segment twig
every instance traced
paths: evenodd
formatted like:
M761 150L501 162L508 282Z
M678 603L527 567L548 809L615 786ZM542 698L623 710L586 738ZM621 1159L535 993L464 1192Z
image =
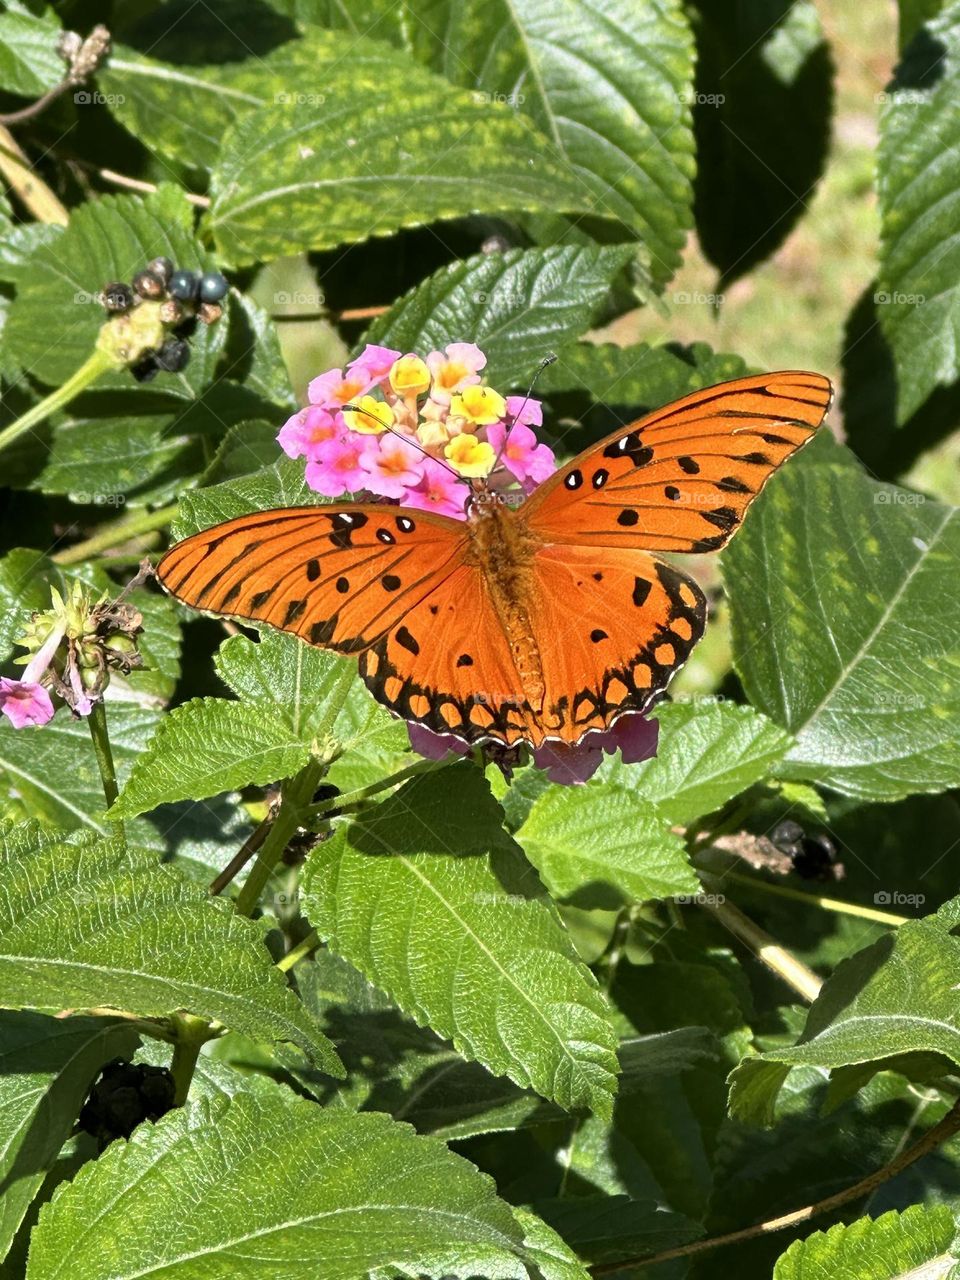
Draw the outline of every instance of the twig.
M698 904L713 915L720 923L755 952L759 959L796 991L805 1001L812 1002L818 997L822 984L821 979L809 968L778 943L735 906L715 895L706 894L697 900Z
M52 191L35 172L27 157L6 127L0 124L0 172L31 215L37 220L43 223L66 226L69 220L68 210Z
M316 930L311 930L311 932L277 962L276 967L282 972L287 972L313 951L320 946L320 939Z
M947 1114L911 1147L897 1155L888 1163L851 1186L824 1199L782 1216L720 1236L677 1247L652 1256L593 1266L589 1269L592 1276L607 1275L633 1268L648 1267L678 1258L687 1257L784 1230L863 1198L946 1141L960 1130L960 1099Z
M224 890L255 855L263 843L275 816L275 809L271 808L270 812L258 825L230 861L209 885L208 891L211 896L219 895Z
M7 126L26 122L39 114L64 93L68 89L74 86L74 82L69 79L65 79L52 87L32 103L16 111L0 115L0 124Z
M99 532L73 546L52 554L52 560L63 567L80 563L101 552L120 545L134 537L164 528L177 513L178 505L173 504L153 511L141 511L105 525Z
M896 927L909 922L910 918L853 903L803 891L793 888L770 883L760 879L731 871L726 871L723 875L724 881L734 881L760 892L815 906L833 913L846 915Z
M95 172L106 181L121 187L146 194L154 194L158 189L156 184L124 175L110 169L91 166L78 161L81 167L90 169ZM209 197L189 192L183 192L187 201L197 207L205 209L209 207L211 202Z

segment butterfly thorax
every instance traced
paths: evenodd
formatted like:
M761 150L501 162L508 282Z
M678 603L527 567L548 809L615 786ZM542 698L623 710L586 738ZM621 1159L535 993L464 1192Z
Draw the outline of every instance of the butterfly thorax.
M485 580L490 597L510 644L510 649L530 707L536 712L542 708L545 692L542 659L535 642L527 605L533 591L535 570L534 558L542 543L519 513L508 507L501 500L477 502L471 505L468 523L470 542L464 559L479 569Z

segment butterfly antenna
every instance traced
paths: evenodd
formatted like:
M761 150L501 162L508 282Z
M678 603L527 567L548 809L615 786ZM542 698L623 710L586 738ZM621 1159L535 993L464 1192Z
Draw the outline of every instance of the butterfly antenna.
M373 420L384 430L393 434L422 453L432 461L437 463L450 472L458 481L462 481L463 477L443 459L436 457L428 452L418 440L396 430L391 426L385 423L375 414L359 405L346 404L341 407L341 412L348 411L365 415Z
M524 410L531 397L539 377L548 366L557 361L558 357L553 353L548 353L540 362L534 374L527 392L518 411L512 416L512 420L506 431L503 441L494 461L491 472L495 469L506 449L511 431L522 416Z

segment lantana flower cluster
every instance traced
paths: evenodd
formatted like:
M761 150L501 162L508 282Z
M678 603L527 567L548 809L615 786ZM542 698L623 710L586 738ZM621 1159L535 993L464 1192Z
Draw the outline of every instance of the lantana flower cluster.
M483 381L482 372L488 360L481 349L473 343L452 343L423 357L371 344L344 369L330 369L309 382L307 407L287 419L277 439L290 458L306 458L305 479L312 489L328 497L364 493L454 518L465 519L471 479L483 478L494 490L518 487L528 493L555 471L554 453L538 439L534 429L542 424L542 403L527 396L503 396Z
M143 626L139 611L120 600L111 601L104 596L94 601L79 581L75 582L66 600L51 587L52 608L34 614L17 644L28 652L14 661L26 667L20 678L0 677L0 711L17 728L45 725L56 712L55 700L67 704L76 717L88 716L109 682L111 669L125 674L141 664L136 638Z

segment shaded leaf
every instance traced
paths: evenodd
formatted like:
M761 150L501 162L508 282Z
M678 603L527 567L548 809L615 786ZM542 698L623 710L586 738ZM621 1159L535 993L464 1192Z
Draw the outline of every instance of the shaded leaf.
M515 846L501 830L501 814L482 776L466 763L409 781L394 797L370 809L358 820L340 825L334 838L317 846L309 856L302 885L304 910L318 933L418 1022L426 1022L467 1056L568 1108L588 1106L609 1115L616 1067L613 1036L604 1002L589 971L577 960L555 914Z
M264 1040L293 1042L334 1076L343 1070L332 1047L289 988L264 947L265 924L249 921L168 869L157 867L152 854L126 854L119 842L42 833L28 826L9 830L0 853L0 1003L8 1007L91 1008L109 1006L147 1017L163 1016L183 1008Z

